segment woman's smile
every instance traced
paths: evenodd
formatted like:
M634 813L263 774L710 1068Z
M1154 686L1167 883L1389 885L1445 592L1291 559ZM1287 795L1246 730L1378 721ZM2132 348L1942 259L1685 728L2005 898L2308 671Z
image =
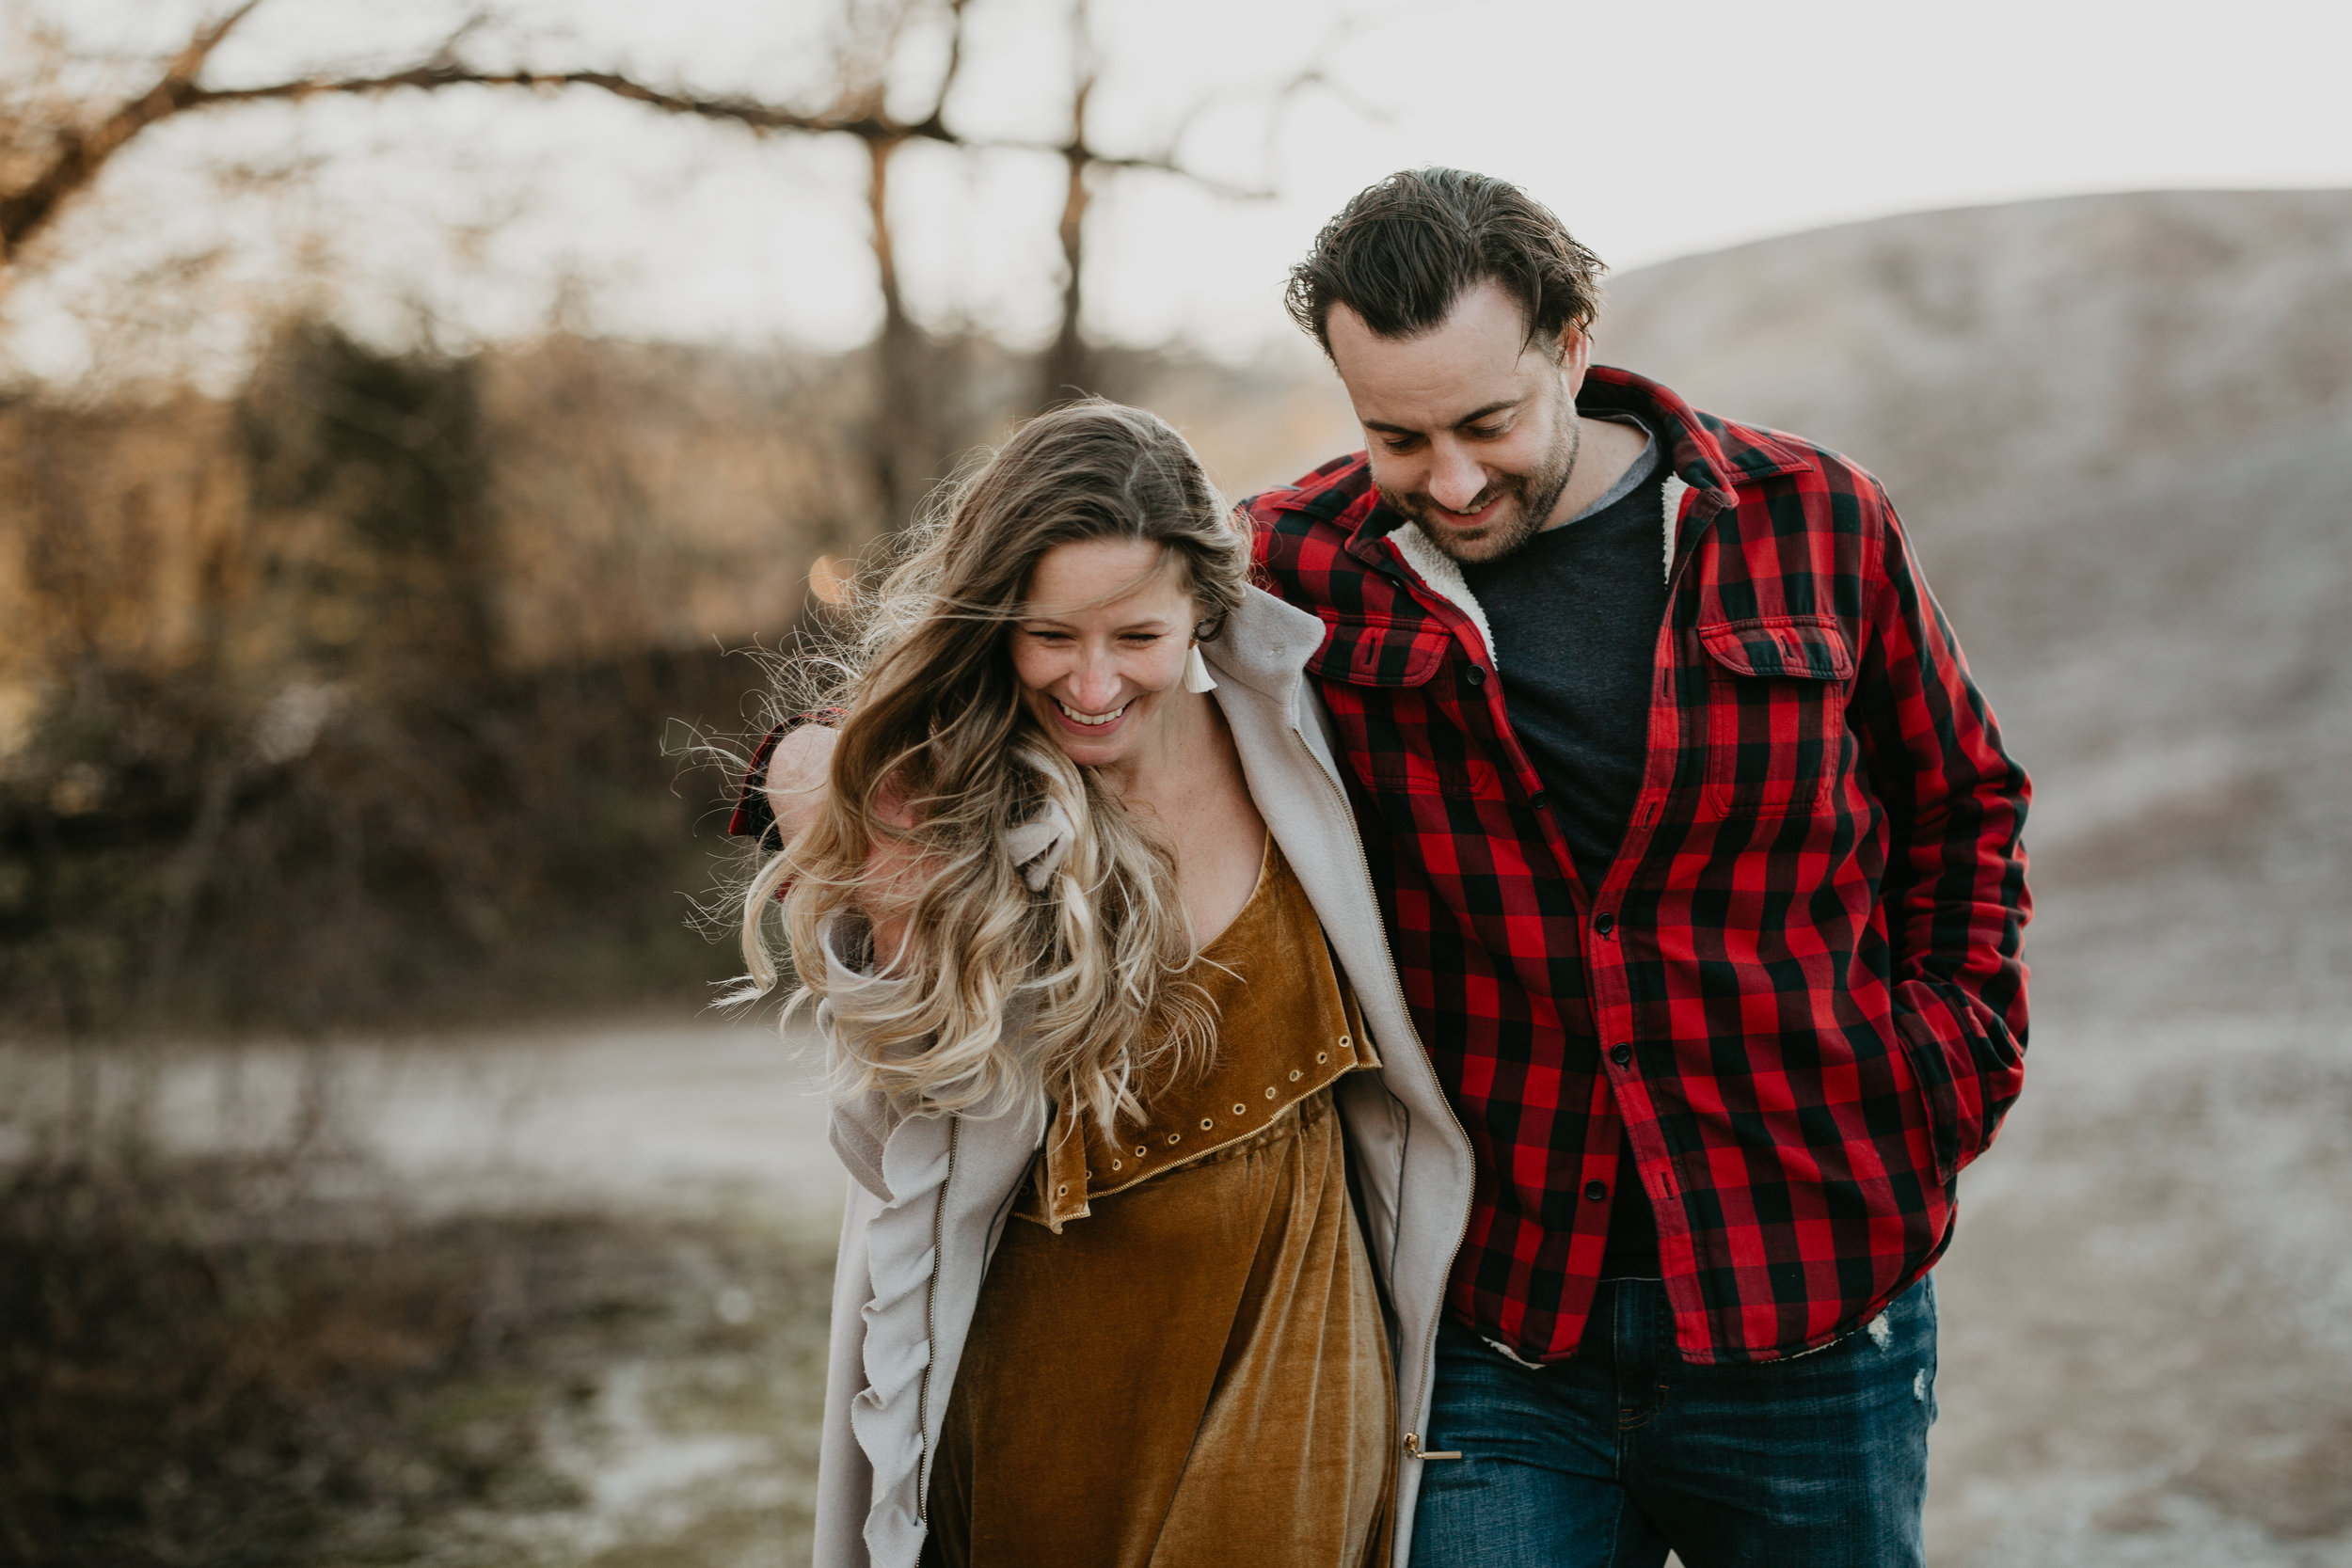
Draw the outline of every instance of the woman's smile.
M1056 696L1055 703L1062 716L1076 724L1089 728L1100 728L1113 724L1124 715L1129 705L1121 704L1119 707L1104 713L1091 714L1079 711L1067 702Z

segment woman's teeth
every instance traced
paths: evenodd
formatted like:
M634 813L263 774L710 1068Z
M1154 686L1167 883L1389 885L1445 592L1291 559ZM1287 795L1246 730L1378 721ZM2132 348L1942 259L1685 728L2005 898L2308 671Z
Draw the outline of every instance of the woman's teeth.
M1125 704L1117 709L1102 714L1092 714L1083 713L1056 698L1057 705L1064 716L1080 724L1091 726L1107 725L1120 718L1125 710Z

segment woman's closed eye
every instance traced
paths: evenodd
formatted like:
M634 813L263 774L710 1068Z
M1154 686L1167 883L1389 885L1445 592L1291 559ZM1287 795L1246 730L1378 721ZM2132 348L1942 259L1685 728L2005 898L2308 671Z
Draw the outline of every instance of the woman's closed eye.
M1067 645L1076 640L1070 632L1050 628L1021 628L1021 635L1036 642L1050 646ZM1138 630L1118 634L1118 640L1122 645L1138 648L1152 646L1167 638L1168 632L1153 630Z

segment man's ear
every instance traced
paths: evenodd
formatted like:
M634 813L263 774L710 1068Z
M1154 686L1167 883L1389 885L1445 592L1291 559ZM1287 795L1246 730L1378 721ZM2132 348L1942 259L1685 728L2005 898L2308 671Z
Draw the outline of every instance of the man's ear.
M1556 361L1566 379L1571 400L1579 393L1590 362L1591 341L1589 332L1572 321L1564 325L1560 333Z

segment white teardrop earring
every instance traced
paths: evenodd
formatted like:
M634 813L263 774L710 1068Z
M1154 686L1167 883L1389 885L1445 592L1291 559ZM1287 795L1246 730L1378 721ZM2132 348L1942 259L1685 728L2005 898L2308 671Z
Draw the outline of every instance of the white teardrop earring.
M1186 658L1183 685L1185 691L1198 694L1208 692L1216 689L1217 684L1212 676L1206 665L1197 640L1190 645Z

